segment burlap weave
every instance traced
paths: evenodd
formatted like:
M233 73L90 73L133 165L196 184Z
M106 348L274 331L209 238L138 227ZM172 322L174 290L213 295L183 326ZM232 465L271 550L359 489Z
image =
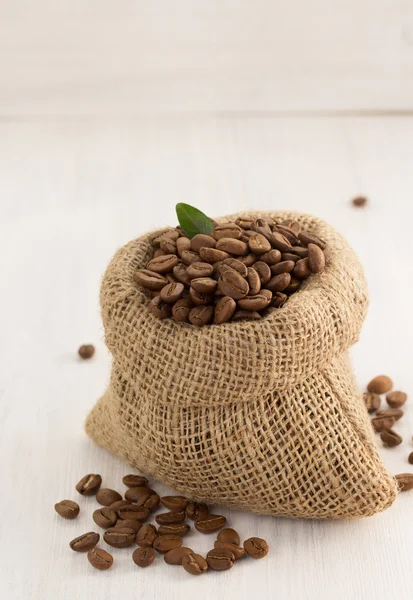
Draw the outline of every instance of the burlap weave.
M133 466L163 482L192 499L234 507L264 514L313 518L339 518L369 516L390 506L396 497L396 484L380 461L365 407L357 390L346 351L357 340L368 304L365 281L359 261L345 240L326 223L309 215L289 213L249 213L255 217L269 215L277 219L293 218L328 242L333 252L333 261L322 274L309 278L281 309L272 313L259 322L233 322L223 325L198 328L169 319L159 321L147 310L148 296L133 280L133 273L146 264L152 252L149 234L131 242L116 252L104 276L101 291L101 304L107 346L114 358L109 388L87 418L86 431L96 442L122 457ZM238 215L232 215L222 220L234 220Z

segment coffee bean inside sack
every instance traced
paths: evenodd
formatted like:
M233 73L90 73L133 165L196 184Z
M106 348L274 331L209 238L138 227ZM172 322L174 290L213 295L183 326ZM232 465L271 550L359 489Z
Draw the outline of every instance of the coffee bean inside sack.
M333 257L326 243L310 231L304 231L298 222L290 220L277 222L270 218L255 219L239 218L235 221L216 225L195 208L189 207L195 213L197 226L203 225L203 230L199 231L181 217L177 206L177 212L181 225L152 238L153 253L147 264L135 273L135 282L147 290L149 310L158 319L170 318L200 327L209 324L221 325L230 321L251 320L260 320L274 309L281 309L290 296L295 293L306 279L322 273Z

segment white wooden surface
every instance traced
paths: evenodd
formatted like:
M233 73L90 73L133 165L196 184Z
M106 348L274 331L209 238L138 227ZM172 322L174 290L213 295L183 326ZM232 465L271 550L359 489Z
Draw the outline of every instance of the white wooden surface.
M0 115L130 114L169 112L229 111L411 110L413 105L413 4L410 0L173 0L42 0L0 0Z
M42 600L136 598L154 600L275 598L282 600L412 599L413 492L401 495L391 510L370 519L351 522L308 522L267 518L223 510L229 521L244 537L258 535L270 541L270 555L263 561L246 560L229 572L194 578L160 560L150 569L140 570L132 563L129 549L114 551L115 566L107 573L94 571L83 555L72 553L67 543L78 534L95 528L91 518L95 500L79 498L82 512L77 521L65 522L54 513L53 503L65 498L79 499L73 485L86 472L101 472L106 486L124 489L118 482L130 468L88 440L82 429L85 416L103 390L108 379L110 360L103 344L98 302L99 279L115 248L149 228L174 223L174 206L177 201L190 202L216 215L246 208L292 208L312 212L331 221L353 243L365 266L371 290L371 307L360 341L352 355L361 388L375 373L390 373L397 388L413 393L411 350L413 332L411 238L413 178L413 122L407 118L383 119L242 119L232 118L178 119L160 118L151 121L86 119L40 122L3 122L0 126L0 354L0 594L7 600ZM413 409L408 405L405 418L397 427L406 440L401 447L381 453L391 473L413 471L406 461L412 447ZM78 362L76 348L83 342L95 343L98 352L91 362ZM349 204L350 196L366 192L371 202L366 210L354 210ZM210 538L197 536L185 540L203 553L211 546Z

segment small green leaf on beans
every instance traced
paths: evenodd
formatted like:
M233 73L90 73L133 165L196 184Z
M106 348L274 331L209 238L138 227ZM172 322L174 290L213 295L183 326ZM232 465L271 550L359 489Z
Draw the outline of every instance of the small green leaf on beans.
M178 203L176 206L176 211L179 223L185 234L191 239L198 234L210 234L214 228L212 221L202 212L196 208L190 205L182 203Z

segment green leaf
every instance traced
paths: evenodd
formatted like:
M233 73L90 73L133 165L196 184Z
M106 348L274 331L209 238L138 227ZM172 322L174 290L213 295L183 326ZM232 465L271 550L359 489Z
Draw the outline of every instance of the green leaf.
M214 228L212 221L202 212L196 208L190 205L182 203L178 203L176 206L176 211L179 223L185 234L191 239L197 234L210 234Z

